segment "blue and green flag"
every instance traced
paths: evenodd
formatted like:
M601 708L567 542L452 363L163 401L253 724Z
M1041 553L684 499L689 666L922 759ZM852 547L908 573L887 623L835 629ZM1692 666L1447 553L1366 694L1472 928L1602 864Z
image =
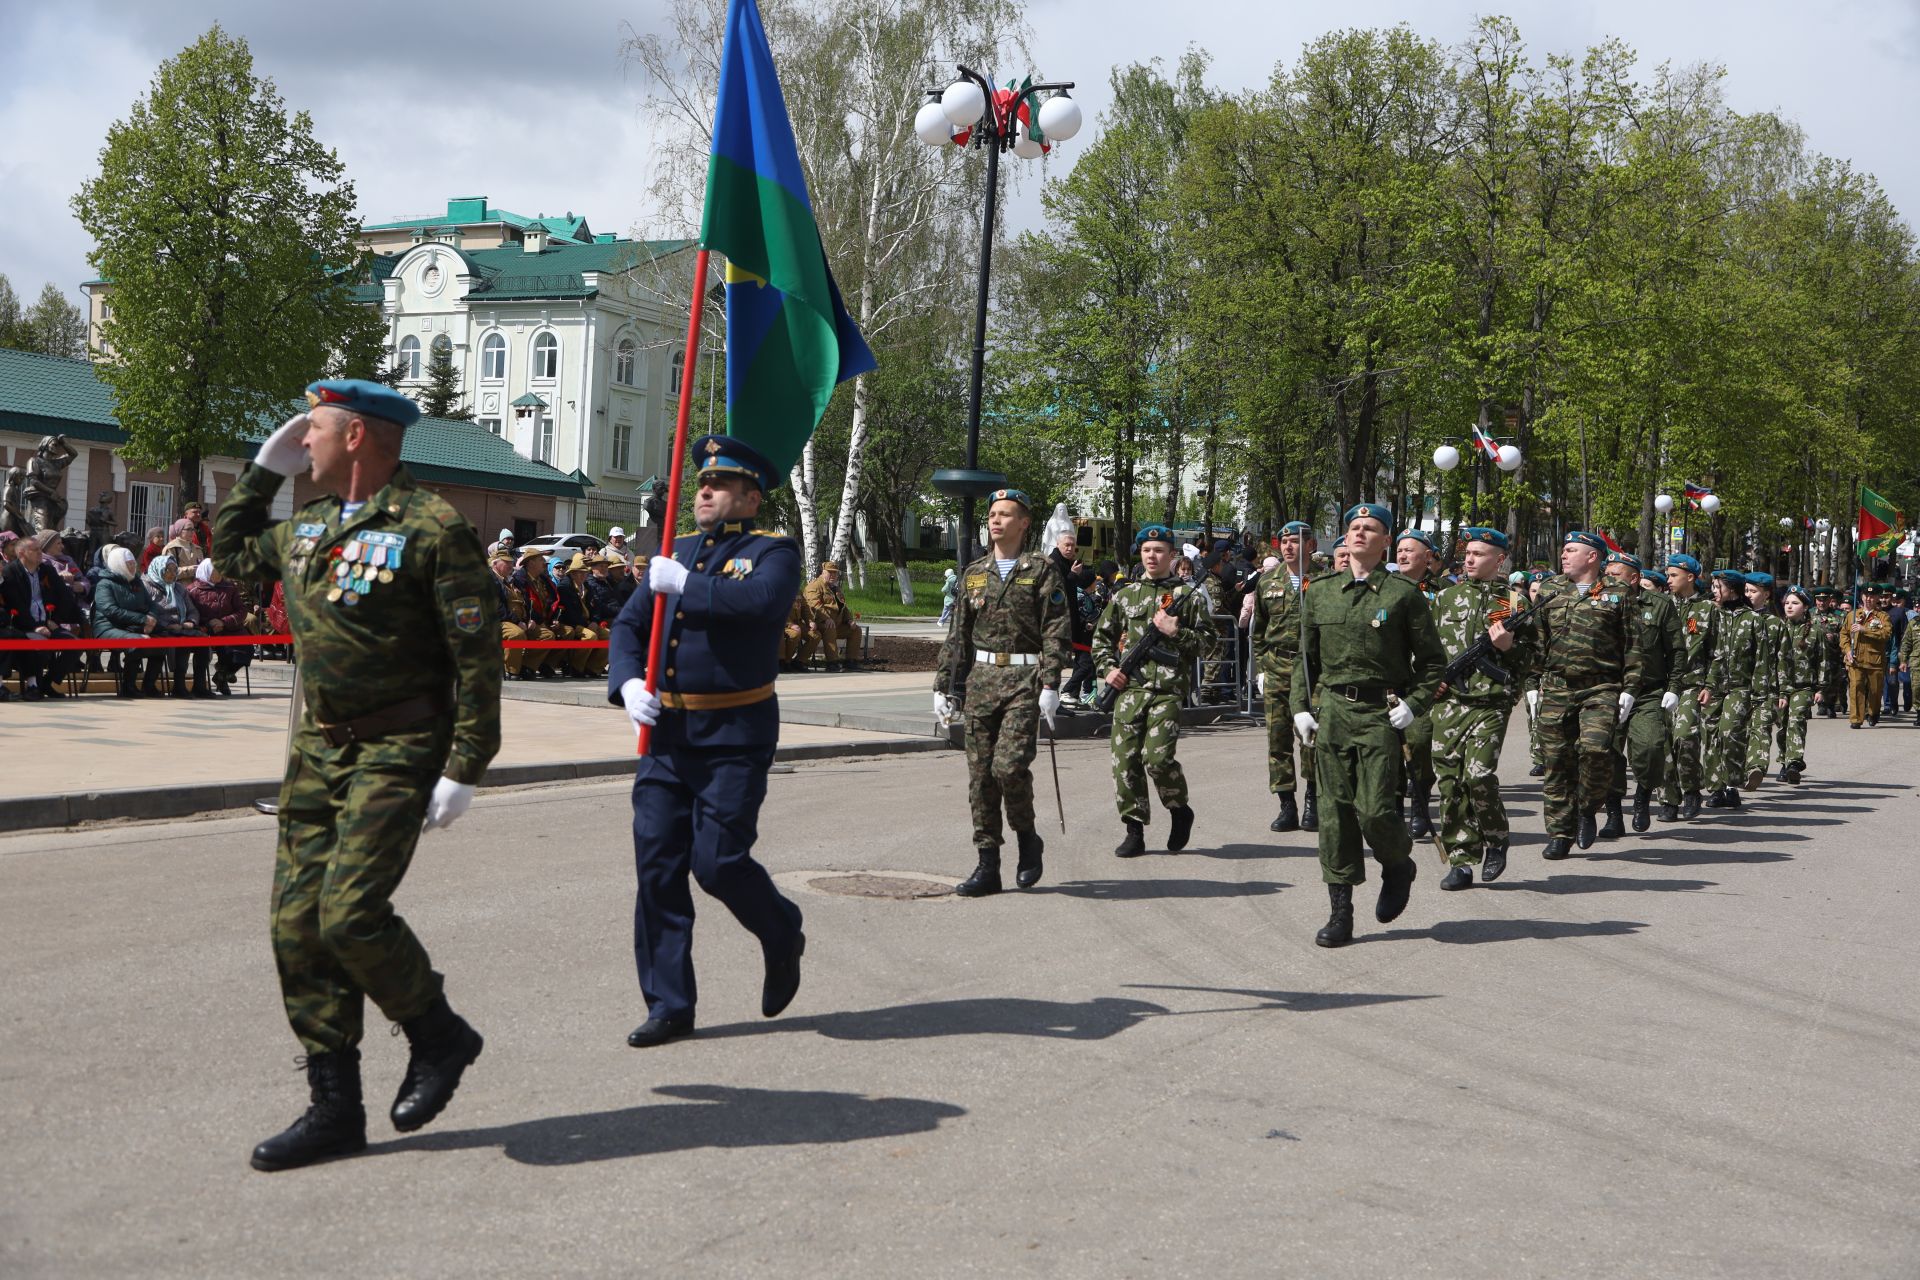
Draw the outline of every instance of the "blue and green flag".
M702 228L703 245L726 257L728 432L761 451L785 475L817 427L837 384L876 367L875 358L841 300L824 253L771 54L755 0L732 0L727 17Z

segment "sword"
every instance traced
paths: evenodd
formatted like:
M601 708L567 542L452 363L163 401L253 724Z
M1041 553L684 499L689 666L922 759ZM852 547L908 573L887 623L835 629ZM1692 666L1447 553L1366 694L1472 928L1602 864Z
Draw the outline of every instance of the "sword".
M1049 751L1056 797L1056 803L1062 835L1066 833L1063 802L1058 771L1057 755L1053 726L1049 725L1048 739Z

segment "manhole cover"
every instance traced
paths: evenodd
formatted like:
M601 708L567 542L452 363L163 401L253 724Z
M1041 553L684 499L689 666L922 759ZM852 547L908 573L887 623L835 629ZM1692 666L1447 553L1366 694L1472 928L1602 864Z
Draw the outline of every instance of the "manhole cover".
M871 873L852 873L812 877L808 882L809 887L817 891L839 895L895 900L921 899L951 894L953 885L931 879Z

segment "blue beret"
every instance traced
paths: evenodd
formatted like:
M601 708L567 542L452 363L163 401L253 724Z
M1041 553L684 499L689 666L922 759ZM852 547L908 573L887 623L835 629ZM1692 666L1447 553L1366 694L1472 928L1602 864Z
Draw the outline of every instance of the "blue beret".
M1390 530L1392 526L1391 512L1384 504L1365 502L1352 506L1345 514L1343 524L1349 525L1358 518L1370 518L1376 520L1384 530Z
M1313 537L1311 527L1304 521L1294 520L1283 525L1280 531L1281 535L1296 534Z
M987 502L989 509L996 501L1007 500L1017 503L1030 513L1033 508L1032 500L1024 491L1014 488L1002 488L993 491L987 495Z
M747 477L765 494L778 488L782 478L765 455L735 436L709 433L693 442L692 451L697 464L697 476L703 478L709 474L735 474Z
M1793 584L1784 588L1784 594L1798 596L1804 604L1811 604L1811 596L1807 589L1799 584Z
M1717 569L1710 576L1715 579L1744 584L1746 580L1746 575L1740 571L1731 569Z
M1771 574L1760 572L1754 572L1744 575L1746 584L1771 589L1775 586L1775 580Z
M1149 541L1161 542L1172 548L1178 545L1170 529L1165 525L1156 523L1145 526L1137 532L1134 542L1136 552Z
M1642 569L1640 575L1643 581L1663 590L1667 585L1663 576L1657 571Z
M1422 530L1414 529L1406 529L1397 534L1395 540L1396 549L1400 542L1411 540L1419 542L1431 552L1437 550L1431 537Z
M1579 530L1570 530L1563 539L1563 545L1579 545L1589 547L1604 554L1610 550L1604 540L1597 534Z
M1667 567L1675 567L1685 570L1697 578L1702 572L1702 566L1698 559L1690 555L1684 554L1675 554L1667 557Z
M1480 542L1495 546L1505 552L1510 545L1505 534L1498 530L1485 527L1471 526L1463 528L1459 531L1459 536L1468 542Z
M1344 534L1335 539L1332 545L1333 549L1339 549L1344 547L1345 543L1345 538Z
M1611 551L1606 558L1606 564L1622 564L1637 571L1643 567L1636 556L1623 551Z
M305 392L310 407L316 408L329 405L391 422L403 428L413 425L421 416L419 407L413 400L393 389L378 383L359 379L325 379L310 383Z

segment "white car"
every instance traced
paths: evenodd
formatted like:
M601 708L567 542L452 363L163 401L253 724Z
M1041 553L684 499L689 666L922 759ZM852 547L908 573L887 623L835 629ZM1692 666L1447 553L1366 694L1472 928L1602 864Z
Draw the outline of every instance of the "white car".
M555 533L534 539L520 546L521 551L532 549L554 554L564 551L598 551L604 546L603 540L591 534L582 533L560 534Z

